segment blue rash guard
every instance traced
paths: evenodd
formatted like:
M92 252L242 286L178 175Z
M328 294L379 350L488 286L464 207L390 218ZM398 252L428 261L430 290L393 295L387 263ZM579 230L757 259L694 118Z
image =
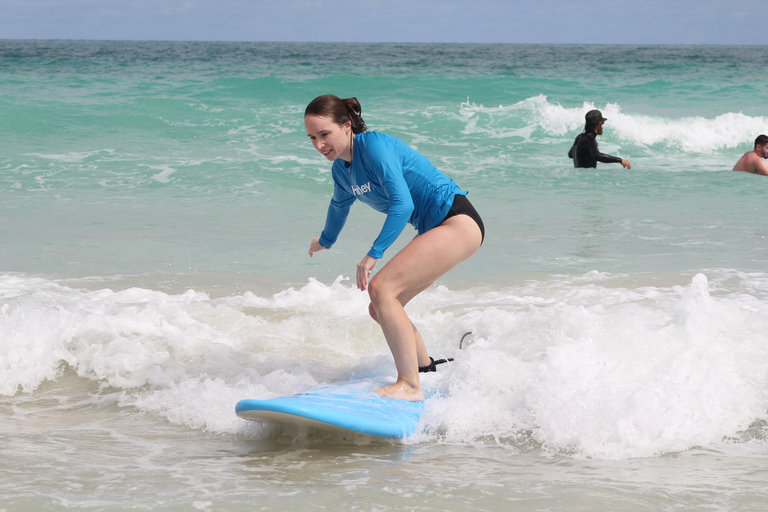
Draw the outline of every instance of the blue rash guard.
M400 140L388 135L376 132L363 132L354 136L352 163L348 163L342 159L336 159L332 166L334 193L329 207L325 226L319 241L323 247L330 248L335 242L346 221L352 203L357 199L388 216L368 255L379 260L384 252L398 237L408 222L417 229L419 235L437 226L443 221L452 205L454 196L468 194L458 187L454 181L443 174L426 158Z

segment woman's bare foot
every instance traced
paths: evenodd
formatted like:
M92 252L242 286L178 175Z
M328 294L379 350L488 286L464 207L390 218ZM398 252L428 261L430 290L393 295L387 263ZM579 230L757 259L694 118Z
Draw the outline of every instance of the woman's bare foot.
M381 398L391 398L412 401L420 401L424 399L424 394L421 386L414 387L403 381L399 380L393 384L374 390Z

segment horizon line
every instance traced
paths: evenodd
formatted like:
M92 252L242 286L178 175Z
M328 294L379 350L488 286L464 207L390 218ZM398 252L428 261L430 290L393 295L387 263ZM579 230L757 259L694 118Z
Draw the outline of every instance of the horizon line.
M133 43L144 42L179 43L273 43L296 44L398 44L421 45L521 45L533 46L538 45L545 46L692 46L718 46L763 47L767 45L759 44L731 43L586 43L580 42L572 43L538 42L534 43L528 42L475 42L433 41L429 42L419 41L318 41L310 40L302 41L280 40L244 40L234 39L230 40L208 39L104 39L78 38L0 38L0 41L60 41L83 42L129 42Z

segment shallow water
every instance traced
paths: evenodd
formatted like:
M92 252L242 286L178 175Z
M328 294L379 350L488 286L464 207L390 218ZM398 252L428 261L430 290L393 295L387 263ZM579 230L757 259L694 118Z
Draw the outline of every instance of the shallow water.
M757 134L768 132L765 79L765 53L759 47L688 47L106 42L0 41L0 134L6 149L0 157L0 419L0 510L290 510L763 510L766 497L768 414L768 227L764 201L768 179L729 171ZM324 92L360 98L369 127L398 136L425 154L464 188L484 219L488 236L479 253L414 300L408 310L434 357L456 358L423 379L428 395L418 433L403 443L248 422L234 416L234 403L243 398L268 398L348 379L388 379L395 369L381 332L367 315L367 299L349 280L383 223L382 216L356 205L336 246L312 259L305 254L310 240L320 232L331 191L330 167L306 139L300 119L306 102ZM565 156L587 110L595 106L609 118L599 148L632 161L631 172L608 164L576 170ZM407 228L385 259L413 236Z

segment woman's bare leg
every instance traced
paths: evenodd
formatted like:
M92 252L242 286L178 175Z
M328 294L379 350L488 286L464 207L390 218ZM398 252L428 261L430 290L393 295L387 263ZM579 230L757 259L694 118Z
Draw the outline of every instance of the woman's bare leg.
M411 323L413 328L417 354L417 364L419 367L429 365L430 363L430 357L422 337L416 326ZM398 299L403 307L418 293L414 293L412 294L402 294ZM378 324L378 318L372 303L369 306L369 314Z
M429 286L438 278L475 253L481 244L482 236L479 228L473 219L465 215L457 215L446 220L439 226L415 238L389 261L370 281L368 289L371 300L372 314L381 326L395 361L398 377L394 384L375 390L382 396L412 400L419 400L423 398L418 371L419 361L428 364L429 358L423 340L405 312L404 307L412 298Z

